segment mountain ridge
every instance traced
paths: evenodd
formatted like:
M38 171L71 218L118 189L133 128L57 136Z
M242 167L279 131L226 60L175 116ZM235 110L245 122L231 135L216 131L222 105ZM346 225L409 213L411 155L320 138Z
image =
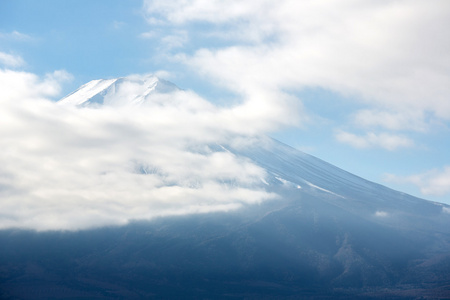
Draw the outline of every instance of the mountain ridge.
M106 105L114 105L114 102L109 102L108 98L119 92L124 85L134 85L140 88L136 91L128 92L125 100L120 102L123 104L127 103L137 103L145 101L146 98L155 93L169 93L180 89L172 83L151 74L141 77L143 76L133 76L121 77L110 79L100 79L92 80L78 88L78 89L58 101L57 103L63 105L89 106Z

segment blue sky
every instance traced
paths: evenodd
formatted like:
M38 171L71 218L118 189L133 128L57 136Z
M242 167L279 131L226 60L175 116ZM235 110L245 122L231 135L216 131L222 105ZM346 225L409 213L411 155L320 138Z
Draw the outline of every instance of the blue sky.
M252 120L269 124L263 131L288 144L362 177L417 196L450 204L450 37L447 31L450 26L450 2L446 1L317 1L200 1L144 1L88 0L44 1L2 0L0 4L0 68L4 76L0 98L12 86L13 74L27 74L33 77L34 84L45 83L47 90L42 90L42 96L56 100L92 79L118 77L133 74L156 73L184 89L192 90L209 101L221 106L230 106L245 102Z

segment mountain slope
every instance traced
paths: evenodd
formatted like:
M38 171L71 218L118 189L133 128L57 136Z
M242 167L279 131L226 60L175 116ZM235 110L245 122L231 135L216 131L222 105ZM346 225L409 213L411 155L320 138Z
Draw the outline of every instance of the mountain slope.
M136 221L123 226L68 232L49 231L40 233L21 230L0 230L0 299L141 299L145 298L228 299L450 299L450 206L417 198L368 181L268 137L254 137L245 143L212 143L198 148L209 153L228 153L244 162L249 161L264 169L266 174L257 187L279 196L275 199L244 205L239 209L231 211L156 218L149 221ZM94 107L132 103L139 105L147 101L153 101L158 94L179 91L176 87L150 76L143 80L129 78L93 81L61 100L60 104ZM233 186L236 182L222 182L226 186ZM143 169L141 176L148 176Z
M272 185L280 185L296 190L300 197L307 195L318 197L346 210L376 221L403 226L407 226L400 221L409 219L408 227L417 225L422 218L428 219L428 222L448 222L450 215L448 210L449 206L444 204L424 200L393 190L381 185L371 182L347 172L312 156L292 148L282 143L272 139L266 138L256 145L240 149L234 149L230 147L230 151L238 155L247 157L268 171L270 176Z
M137 299L150 297L161 298L217 298L221 299L246 298L256 299L303 298L326 299L330 297L346 299L350 298L419 299L444 299L449 296L450 279L448 274L450 241L448 233L442 233L439 229L409 230L374 222L324 200L319 196L296 196L293 190L284 193L284 198L230 213L219 213L167 218L131 224L127 226L70 233L53 232L43 233L4 231L0 233L0 240L1 290L3 298L38 299L69 297L100 299L122 298Z

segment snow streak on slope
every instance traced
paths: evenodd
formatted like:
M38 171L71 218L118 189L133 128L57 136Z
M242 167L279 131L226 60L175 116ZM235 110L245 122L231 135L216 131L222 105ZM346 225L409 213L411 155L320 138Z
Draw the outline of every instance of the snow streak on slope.
M105 80L100 79L98 80L93 80L82 86L74 92L66 97L59 101L60 104L77 105L82 105L88 103L97 102L93 99L96 97L100 98L101 94L106 93L106 91L110 86L119 79L115 79Z

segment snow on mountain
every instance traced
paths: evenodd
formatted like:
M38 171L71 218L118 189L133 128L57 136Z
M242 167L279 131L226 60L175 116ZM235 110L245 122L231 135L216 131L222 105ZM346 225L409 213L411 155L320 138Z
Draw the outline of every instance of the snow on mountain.
M77 105L81 105L91 103L95 103L99 102L99 100L103 98L107 91L118 79L114 79L106 80L101 79L97 80L93 80L85 84L79 88L74 92L70 94L58 102L61 104Z
M101 105L112 105L135 104L142 103L149 99L152 95L169 93L181 90L173 84L169 82L152 75L148 75L144 77L131 76L113 79L106 79L92 80L75 91L62 99L58 103L62 105L71 105L95 107Z

